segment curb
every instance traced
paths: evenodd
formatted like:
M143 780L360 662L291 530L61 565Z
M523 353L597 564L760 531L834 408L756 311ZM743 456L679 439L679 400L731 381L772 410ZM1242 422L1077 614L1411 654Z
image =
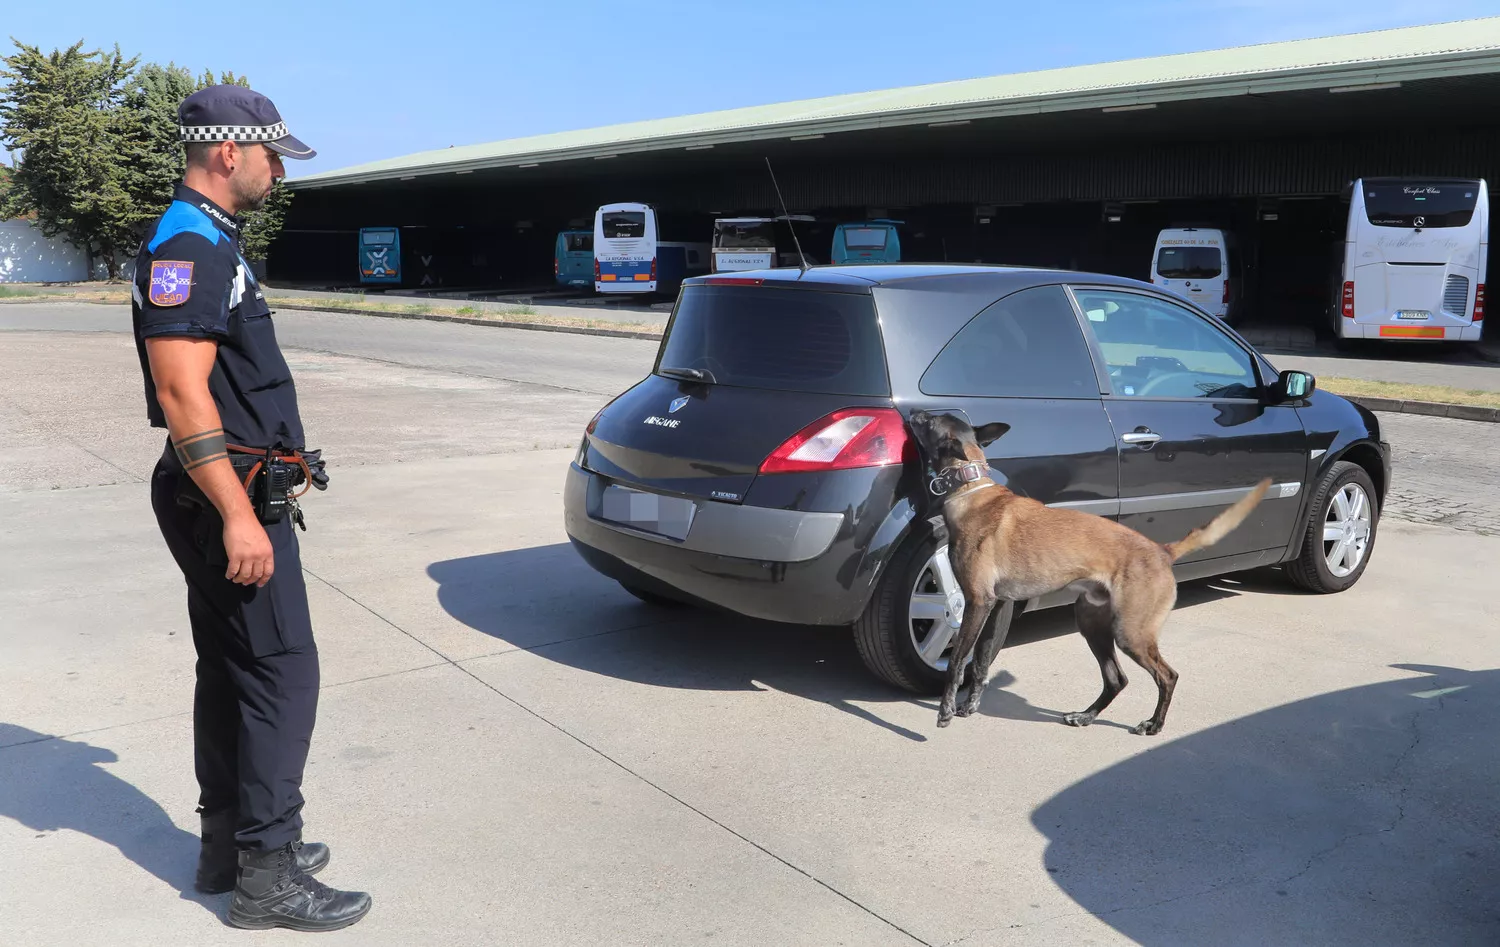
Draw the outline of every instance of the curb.
M1487 422L1500 422L1500 408L1418 401L1406 401L1363 396L1339 395L1347 400L1375 411L1411 414Z
M645 332L510 321L433 313L407 313L374 311L341 307L286 305L277 308L290 311L312 311L413 320L457 323L498 328L504 328L652 341L661 341L662 332ZM266 300L274 306L276 300L271 296Z

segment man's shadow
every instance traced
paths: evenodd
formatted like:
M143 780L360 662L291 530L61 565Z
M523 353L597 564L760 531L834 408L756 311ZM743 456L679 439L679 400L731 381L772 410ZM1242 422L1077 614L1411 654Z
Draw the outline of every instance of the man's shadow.
M161 806L134 786L97 764L117 762L116 753L84 742L60 738L0 722L0 818L12 819L39 834L67 829L85 834L116 848L125 857L181 893L182 899L193 901L210 910L216 896L200 894L193 888L199 837L176 826ZM95 871L92 864L79 864L76 890L88 890L87 876Z

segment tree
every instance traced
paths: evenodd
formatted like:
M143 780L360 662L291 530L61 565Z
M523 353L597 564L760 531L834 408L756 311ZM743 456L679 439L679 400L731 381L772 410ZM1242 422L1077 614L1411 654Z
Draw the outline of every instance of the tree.
M7 80L0 102L0 141L18 157L0 215L17 216L33 214L44 236L63 235L91 257L104 256L110 278L118 278L120 253L132 249L138 237L139 213L135 200L125 186L125 138L130 129L120 119L126 84L138 60L124 58L117 45L111 53L83 50L81 41L65 50L44 54L38 48L15 41L17 52L1 59L0 76Z

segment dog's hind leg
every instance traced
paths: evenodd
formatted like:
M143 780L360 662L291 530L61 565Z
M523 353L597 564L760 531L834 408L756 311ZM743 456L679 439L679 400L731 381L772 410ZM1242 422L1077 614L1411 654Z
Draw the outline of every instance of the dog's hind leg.
M1102 692L1088 710L1066 714L1062 721L1071 726L1084 727L1092 723L1126 686L1128 682L1119 664L1115 649L1115 613L1110 604L1091 604L1086 596L1080 596L1075 607L1076 619L1081 632L1099 663L1103 682Z
M970 691L964 703L957 711L957 715L963 717L971 715L977 711L989 678L990 667L999 650L1004 646L1014 615L1016 604L1013 600L1005 600L992 610L990 619L985 625L975 652L974 659L969 665L967 675Z
M1160 631L1170 614L1176 599L1176 582L1168 575L1155 592L1149 588L1137 593L1147 600L1126 611L1122 610L1116 636L1120 648L1153 677L1158 687L1158 702L1153 716L1130 730L1136 735L1155 735L1162 730L1179 675L1161 656L1158 645Z
M997 601L992 592L981 596L969 596L966 591L965 611L958 638L954 642L948 660L948 682L940 704L937 726L947 727L955 715L957 694L966 672L965 666Z

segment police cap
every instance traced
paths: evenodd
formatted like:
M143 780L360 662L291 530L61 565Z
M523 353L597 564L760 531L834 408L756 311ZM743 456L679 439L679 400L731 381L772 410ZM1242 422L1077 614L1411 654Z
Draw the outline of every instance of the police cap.
M290 134L278 111L269 98L248 88L227 84L212 86L198 91L184 99L179 108L180 137L184 143L226 141L263 144L283 156L295 159L309 159L315 156L315 151Z

